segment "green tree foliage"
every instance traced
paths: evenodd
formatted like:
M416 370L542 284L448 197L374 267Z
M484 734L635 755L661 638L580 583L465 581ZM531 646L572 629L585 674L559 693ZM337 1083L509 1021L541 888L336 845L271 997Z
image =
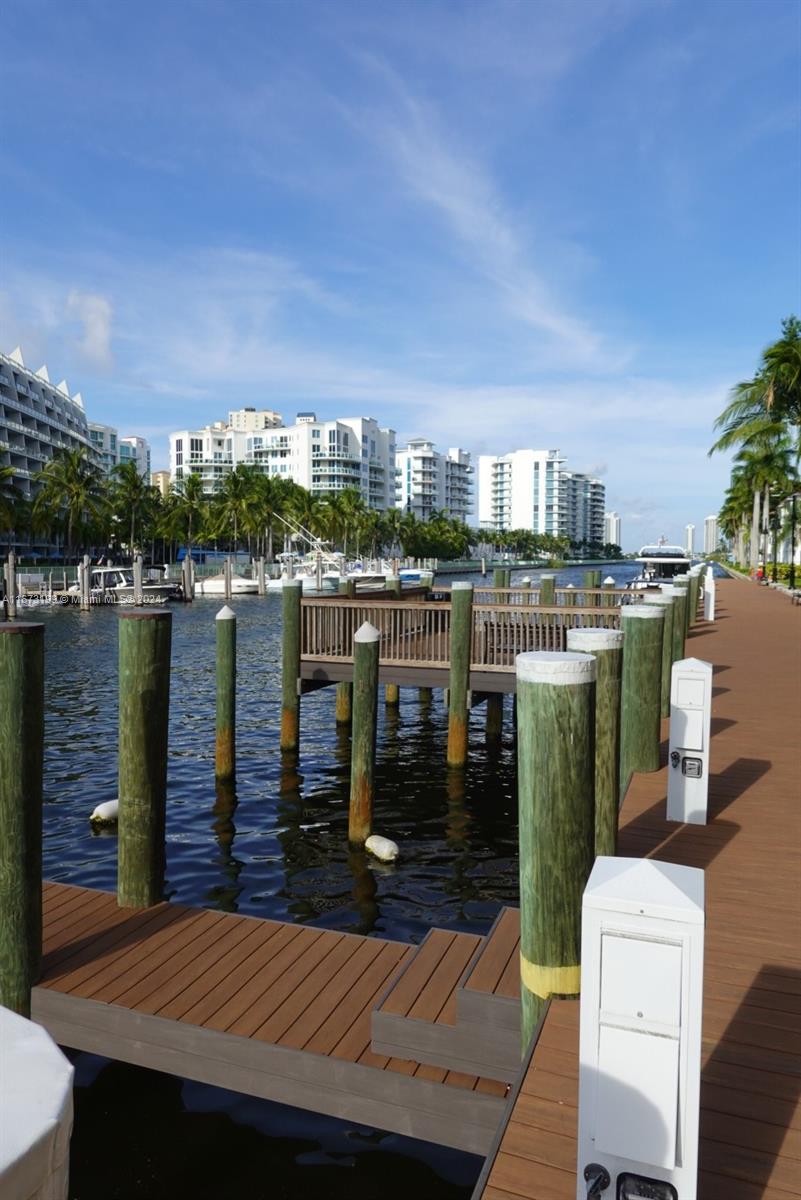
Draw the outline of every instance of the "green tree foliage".
M108 531L108 520L110 512L109 491L101 472L89 459L84 448L60 452L36 476L39 487L33 506L33 516L39 527L52 531L64 531L67 558L71 558L77 536L82 544L88 545L99 537L105 542Z

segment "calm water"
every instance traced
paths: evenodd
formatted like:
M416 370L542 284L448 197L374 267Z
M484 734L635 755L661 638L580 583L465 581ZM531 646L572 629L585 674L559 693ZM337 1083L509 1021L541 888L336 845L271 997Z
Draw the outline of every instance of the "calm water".
M463 774L446 770L447 717L439 693L425 706L414 689L402 690L400 711L380 708L374 829L400 843L398 863L385 866L347 847L349 744L334 722L334 689L323 689L302 699L301 752L297 762L283 763L278 748L280 696L280 595L237 599L239 670L236 788L222 790L214 782L214 600L174 607L167 844L167 891L173 901L418 942L432 925L484 933L503 904L517 901L515 774L509 700L502 745L489 753L483 742L483 708L472 716L469 769ZM73 1200L124 1198L339 1197L362 1200L408 1196L467 1199L480 1167L480 1159L412 1140L76 1053L76 1111L71 1188ZM45 877L113 890L116 879L116 837L92 835L87 818L97 803L116 797L117 679L117 616L111 607L87 615L70 608L46 612L46 698ZM558 583L581 583L582 569L559 572ZM628 563L610 571L621 584L636 572Z

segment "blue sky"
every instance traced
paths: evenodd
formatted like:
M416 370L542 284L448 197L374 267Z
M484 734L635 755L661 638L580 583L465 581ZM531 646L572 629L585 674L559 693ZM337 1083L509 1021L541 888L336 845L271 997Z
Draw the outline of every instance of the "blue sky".
M570 467L602 474L629 548L663 533L673 539L718 508L728 474L727 459L704 456L730 385L753 372L761 350L800 303L799 58L801 7L793 0L557 0L286 0L139 0L136 5L79 0L5 0L1 162L0 348L22 344L27 363L81 390L89 416L151 439L155 466L166 465L169 430L208 422L245 403L275 407L287 418L310 406L322 417L371 414L406 437L424 434L479 454L528 446L561 449Z

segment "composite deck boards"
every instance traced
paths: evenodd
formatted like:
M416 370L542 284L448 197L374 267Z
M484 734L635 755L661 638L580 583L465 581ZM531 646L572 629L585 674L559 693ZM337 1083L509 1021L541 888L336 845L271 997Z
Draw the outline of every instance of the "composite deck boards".
M703 1200L780 1200L801 1196L801 766L798 747L801 725L801 613L783 595L739 581L726 581L718 586L718 619L713 626L699 623L688 636L687 653L715 664L708 820L707 826L681 826L665 822L666 770L634 777L622 808L619 853L688 864L705 869L707 906L702 1061L699 1197ZM495 1151L490 1156L475 1194L486 1200L575 1200L576 1168L578 1004L554 1000Z

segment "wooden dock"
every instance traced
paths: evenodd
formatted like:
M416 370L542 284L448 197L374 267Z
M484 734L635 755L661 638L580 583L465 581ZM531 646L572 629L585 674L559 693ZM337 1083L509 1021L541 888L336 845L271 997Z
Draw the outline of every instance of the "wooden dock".
M718 621L711 626L700 623L690 635L686 652L715 664L708 826L683 826L665 821L666 771L634 777L623 806L619 853L687 864L705 869L707 910L704 997L699 1198L703 1200L781 1200L801 1196L801 759L801 626L798 612L782 594L731 580L718 585ZM578 1003L560 1000L550 1005L539 1040L517 1083L508 1114L475 1191L476 1200L576 1200ZM516 959L515 930L510 923L504 948Z

